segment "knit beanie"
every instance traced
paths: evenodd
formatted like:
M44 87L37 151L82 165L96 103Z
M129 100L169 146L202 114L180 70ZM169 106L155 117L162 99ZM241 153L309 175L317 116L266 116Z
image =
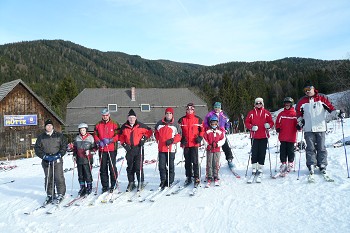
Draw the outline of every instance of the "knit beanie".
M167 112L171 112L174 116L174 109L170 107L169 107L165 109L165 115Z
M129 114L128 112L128 116L135 116L136 118L136 114L133 109L130 109Z

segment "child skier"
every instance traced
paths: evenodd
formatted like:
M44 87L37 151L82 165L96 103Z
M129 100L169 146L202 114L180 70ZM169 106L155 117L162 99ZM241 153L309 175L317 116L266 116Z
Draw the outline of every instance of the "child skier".
M214 178L215 186L219 186L219 178L218 174L220 167L220 162L221 148L225 142L226 141L225 134L225 129L218 126L218 118L215 114L210 118L209 123L209 127L204 133L204 138L207 145L207 158L206 171L207 183L206 187L210 187L210 184Z
M73 155L73 159L76 161L78 173L78 180L80 185L80 189L78 193L79 196L88 195L92 192L92 180L93 182L91 171L92 166L93 162L93 157L91 153L93 148L94 143L94 139L92 135L88 133L88 125L85 123L81 123L78 127L79 133L76 137L74 143ZM86 182L86 187L85 185Z

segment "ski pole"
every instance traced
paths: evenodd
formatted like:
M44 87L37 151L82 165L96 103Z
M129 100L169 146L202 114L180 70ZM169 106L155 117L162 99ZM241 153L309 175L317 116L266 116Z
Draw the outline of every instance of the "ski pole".
M49 162L47 172L46 182L45 191L47 194L48 190L48 186L50 174L50 166L51 162Z
M54 165L55 161L53 161L52 164L52 193L53 197L55 193L55 170Z
M299 153L299 160L298 175L297 180L299 180L300 174L301 160L301 152L302 148L303 136L304 131L302 129L301 136L300 144Z
M275 168L275 172L277 172L277 167L278 161L277 163L278 158L278 154L279 150L278 151L279 145L279 140L277 140L277 146L276 144L277 149L276 156L275 161L276 159Z
M349 171L347 156L347 154L345 144L344 129L343 122L343 118L341 118L342 136L343 134L343 145L345 153L346 162L347 170L348 177L346 178L350 178Z
M118 187L117 185L117 181L118 183L116 174L115 169L115 165L112 160L111 157L110 153L111 152L107 151L109 158L109 162L110 160L111 167L113 171L113 173L116 183L113 188L114 190L116 187L117 186L118 188L118 192L119 190L119 185Z
M168 168L168 172L167 176L168 174L168 180L167 178L168 182L168 186L169 188L170 180L170 150L168 145L167 147L167 162Z
M100 150L98 151L99 155L99 161L100 159L99 164L99 168L97 181L96 185L96 189L94 195L97 195L98 191L98 185L100 177L101 169L102 160L103 152L103 148L102 146L102 150ZM100 153L101 152L101 155Z
M238 158L235 154L232 147L230 142L229 141L227 137L226 139L227 141L232 153L234 157L235 158L236 158L238 164L240 164L240 162Z
M247 165L245 176L246 177L247 177L248 169L250 162L252 154L252 150L254 141L255 131L252 133L251 134L251 148L249 154Z
M76 163L76 159L74 159L73 163L74 161L73 167L72 174L73 172L72 176L71 189L71 196L73 196L73 188L74 174L75 167Z
M267 141L268 149L269 159L270 171L270 175L272 178L272 173L271 158L270 154L269 139L268 134L268 130L267 128L265 132L266 133Z

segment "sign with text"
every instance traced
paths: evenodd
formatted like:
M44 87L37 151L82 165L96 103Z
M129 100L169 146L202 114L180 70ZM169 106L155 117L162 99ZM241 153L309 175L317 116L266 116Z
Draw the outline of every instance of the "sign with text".
M37 125L37 115L4 115L4 126L24 126Z

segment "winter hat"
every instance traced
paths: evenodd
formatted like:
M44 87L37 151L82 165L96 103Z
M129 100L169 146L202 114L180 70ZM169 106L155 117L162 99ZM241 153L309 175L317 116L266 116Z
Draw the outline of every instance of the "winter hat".
M188 103L186 107L186 109L193 108L191 109L195 109L195 107L193 103Z
M264 103L263 98L259 97L255 99L255 104L259 103L263 103L262 104L264 107Z
M53 123L51 119L47 119L44 124L46 128L46 125L51 124L53 127Z
M102 110L101 113L102 115L106 115L110 114L108 109L106 108Z
M214 104L214 108L221 108L221 103L219 102L215 102Z
M306 87L314 87L311 81L309 80L307 80L304 85L304 89Z
M165 109L165 115L167 112L171 112L174 116L174 109L170 107L169 107Z
M133 109L130 109L129 114L128 112L128 116L135 116L136 118L136 114Z

